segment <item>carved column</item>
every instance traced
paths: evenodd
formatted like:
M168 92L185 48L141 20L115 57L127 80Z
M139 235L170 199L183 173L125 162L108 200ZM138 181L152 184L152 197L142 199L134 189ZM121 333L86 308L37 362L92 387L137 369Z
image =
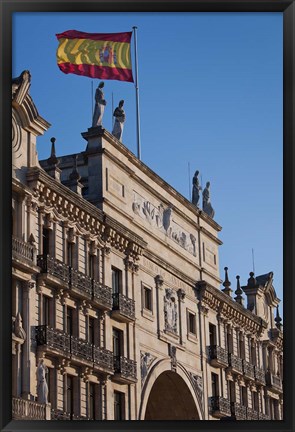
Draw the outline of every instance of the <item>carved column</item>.
M161 322L161 317L163 317L163 311L160 311L160 296L161 294L164 281L161 275L157 275L155 278L156 290L156 299L157 307L156 305L157 311L157 331L158 337L160 337L161 329L161 324L165 325L162 323Z
M186 295L184 290L183 289L179 289L177 292L178 298L179 319L179 336L180 344L185 344L183 340L182 329L182 304L184 303L185 295Z
M27 336L25 341L23 345L22 364L23 368L22 369L23 373L22 380L22 397L26 399L30 399L34 395L34 391L31 387L31 377L35 372L35 365L31 363L30 355L31 335L32 328L31 323L31 307L32 291L35 285L35 281L27 281L23 283L23 319L24 329Z

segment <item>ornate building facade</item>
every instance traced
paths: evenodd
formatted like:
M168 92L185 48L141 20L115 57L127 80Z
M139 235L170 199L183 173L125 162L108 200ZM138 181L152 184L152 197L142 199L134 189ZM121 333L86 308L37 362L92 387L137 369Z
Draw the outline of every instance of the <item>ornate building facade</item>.
M257 277L252 272L245 285L241 286L239 276L233 289L226 268L224 282L219 273L219 247L222 243L218 237L221 227L206 213L188 201L137 158L116 138L102 127L91 127L81 135L86 142L85 149L78 154L56 157L55 138L51 138L51 153L47 160L39 161L36 151L36 139L51 126L40 116L29 92L31 75L26 71L12 83L13 173L12 298L13 417L17 419L88 420L216 420L221 419L254 420L282 420L283 388L282 346L283 336L272 272Z

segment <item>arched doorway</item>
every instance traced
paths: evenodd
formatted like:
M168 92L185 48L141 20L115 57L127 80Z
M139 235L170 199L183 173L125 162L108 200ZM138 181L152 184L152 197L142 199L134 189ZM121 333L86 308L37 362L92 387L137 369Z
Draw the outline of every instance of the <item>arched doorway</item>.
M195 402L190 390L184 380L176 372L168 371L163 371L157 378L153 385L148 398L145 414L145 420L198 420L199 416Z

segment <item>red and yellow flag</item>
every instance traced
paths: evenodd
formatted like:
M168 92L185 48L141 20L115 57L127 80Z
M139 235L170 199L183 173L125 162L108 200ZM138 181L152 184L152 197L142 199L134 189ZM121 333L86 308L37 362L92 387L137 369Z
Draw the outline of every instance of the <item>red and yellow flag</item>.
M103 79L117 80L133 82L131 57L130 52L130 43L132 32L116 33L106 33L104 34L80 32L75 30L70 30L56 35L59 42L57 53L57 64L61 71L67 74L69 73Z

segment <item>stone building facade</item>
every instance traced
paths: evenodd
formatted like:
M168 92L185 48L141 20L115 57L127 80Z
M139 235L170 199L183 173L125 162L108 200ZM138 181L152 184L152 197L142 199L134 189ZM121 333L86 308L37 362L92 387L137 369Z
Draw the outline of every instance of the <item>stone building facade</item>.
M239 276L233 289L226 268L224 278L220 279L219 266L220 226L204 212L188 201L137 158L108 131L100 127L91 127L81 134L85 141L85 150L76 155L56 156L55 139L51 138L51 153L47 160L39 161L36 151L36 139L51 126L40 116L29 92L31 77L26 71L12 83L13 174L12 183L12 209L13 227L12 250L12 303L13 418L18 419L153 420L282 419L283 390L282 345L283 337L272 273L255 277L252 272L245 286L240 287ZM43 367L45 376L45 385L39 374Z

